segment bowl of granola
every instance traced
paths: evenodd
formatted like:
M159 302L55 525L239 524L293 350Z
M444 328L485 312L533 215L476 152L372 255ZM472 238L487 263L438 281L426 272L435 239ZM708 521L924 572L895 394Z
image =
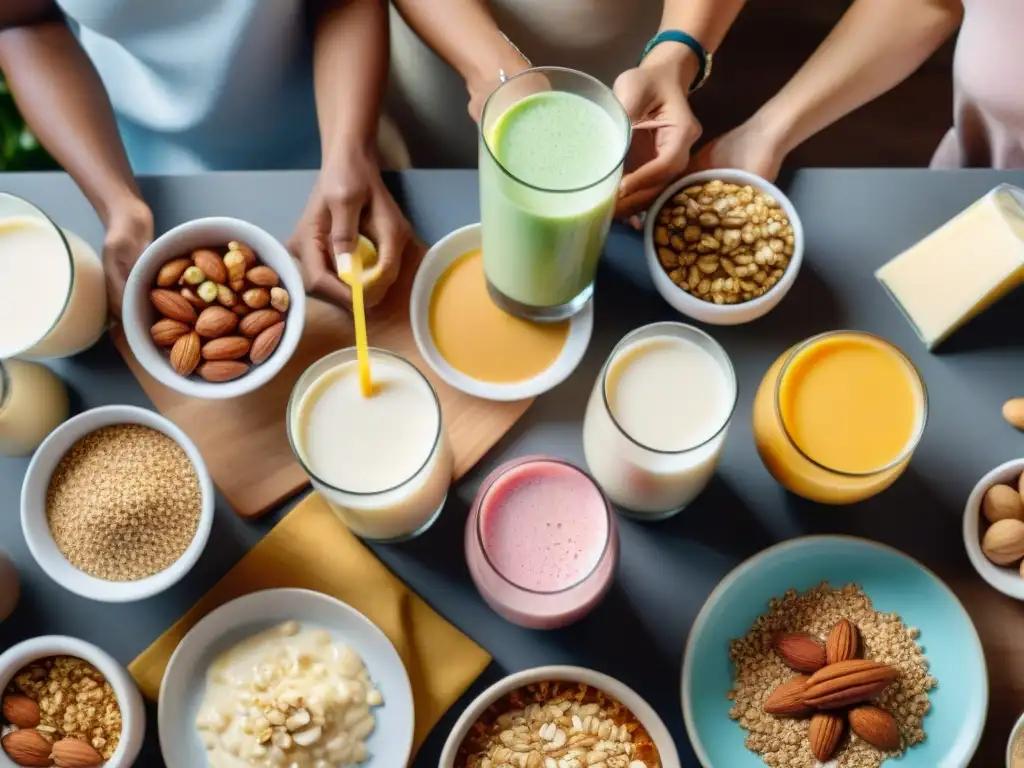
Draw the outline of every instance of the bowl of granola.
M808 536L777 544L748 559L723 579L705 603L690 632L683 662L682 695L686 728L703 767L755 768L764 764L775 768L826 763L844 768L877 768L894 757L902 768L955 768L969 764L980 740L988 707L988 680L982 647L970 618L951 590L922 565L895 549L863 539L840 536Z
M145 728L145 713L141 695L126 670L108 654L90 643L66 636L42 636L19 643L0 655L0 691L2 695L0 768L58 765L119 768L133 765L142 745Z
M616 679L592 670L568 666L547 666L515 673L496 683L474 700L455 724L443 748L438 768L484 768L509 764L536 766L558 765L601 766L608 768L681 768L679 756L668 730L656 712L634 691ZM526 755L517 762L510 762L514 753Z

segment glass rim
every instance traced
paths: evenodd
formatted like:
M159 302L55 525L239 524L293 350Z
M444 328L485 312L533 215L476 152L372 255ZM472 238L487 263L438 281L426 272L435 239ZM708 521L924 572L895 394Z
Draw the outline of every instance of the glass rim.
M541 596L551 596L563 594L580 586L596 573L607 555L614 536L614 511L607 497L595 479L588 472L568 461L552 457L535 456L511 460L488 478L486 486L480 489L473 504L476 518L474 525L477 543L485 561L490 568L502 581L516 589L531 594ZM575 471L587 480L597 492L604 506L606 518L606 536L600 554L591 568L573 583L555 590L536 590L518 583L504 573L492 560L483 541L481 512L484 503L498 481L514 469L533 463L549 463L561 465Z
M0 412L6 407L11 396L11 380L6 368L4 360L0 360Z
M298 446L298 442L293 430L293 413L301 398L297 393L312 368L331 358L340 357L346 354L355 354L356 347L350 346L329 353L310 364L298 378L289 397L286 413L286 429L290 446L294 455L303 469L311 479L331 490L351 496L366 498L383 495L404 487L420 476L433 460L444 435L443 415L438 395L427 377L410 361L400 354L372 346L368 347L370 354L380 354L393 359L411 368L420 378L427 387L432 396L438 418L437 429L430 449L425 459L409 477L394 485L383 489L371 491L356 491L345 489L325 480L309 466ZM317 379L331 370L327 368Z
M803 458L815 466L831 474L852 478L867 478L887 472L901 465L911 457L922 437L928 420L929 412L928 392L922 375L911 359L896 345L880 336L869 332L856 330L833 330L817 334L806 339L794 347L787 355L779 371L775 384L773 402L775 415L787 443ZM795 361L797 355L825 339L841 335L859 336L871 340L884 346L895 352L903 364L912 375L920 390L919 422L914 432L896 458L878 468L862 472L854 472L831 467L813 458L798 445L787 426L781 410L781 390L784 377L791 364Z
M69 266L69 278L66 296L59 312L49 327L37 338L28 345L5 354L6 357L15 357L31 349L49 336L59 324L66 312L70 303L75 282L75 265L71 246L60 226L44 211L33 202L15 193L0 191L0 198L10 198L18 201L33 209L46 222L51 225L58 236L68 260Z
M589 190L599 185L615 174L624 163L631 143L632 125L627 112L612 89L596 78L586 73L568 67L552 66L532 66L503 81L488 96L481 111L478 129L480 139L492 161L507 177L516 183L537 191L549 194L570 194ZM625 144L620 158L607 172L593 182L573 188L551 189L533 184L520 178L507 169L503 163L496 157L484 132L484 124L488 108L496 94L506 85L528 74L535 74L545 72L556 72L577 76L590 81L606 91L617 104L626 128Z
M663 321L648 324L635 329L626 334L615 346L602 367L600 375L602 402L611 422L622 436L640 449L654 454L670 456L682 455L702 448L718 438L728 427L738 405L740 387L732 362L725 350L710 334L694 326L674 321ZM651 447L634 438L619 422L610 406L607 393L607 376L611 364L623 350L625 345L632 342L636 335L657 326L669 326L685 329L704 338L721 352L727 364L728 377L733 385L733 401L718 428L707 438L693 445L674 450L659 449Z

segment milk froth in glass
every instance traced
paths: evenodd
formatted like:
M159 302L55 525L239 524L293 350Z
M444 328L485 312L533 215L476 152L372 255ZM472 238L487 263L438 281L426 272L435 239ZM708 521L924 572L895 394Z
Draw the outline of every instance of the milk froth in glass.
M698 495L714 473L737 399L736 377L726 352L708 334L685 324L667 322L649 325L631 332L614 348L595 384L585 414L583 435L585 455L590 472L621 511L642 519L661 519L680 511Z
M292 448L316 489L325 497L338 517L357 535L373 541L398 541L424 533L440 513L452 478L454 459L444 427L439 401L430 383L408 360L382 349L369 348L374 394L365 398L360 388L355 347L330 354L312 365L296 383L288 406L288 430Z
M78 236L59 227L34 205L13 195L0 192L0 283L5 287L5 298L0 304L0 359L15 357L36 358L55 358L73 355L93 345L103 333L107 317L107 297L102 263L94 250Z

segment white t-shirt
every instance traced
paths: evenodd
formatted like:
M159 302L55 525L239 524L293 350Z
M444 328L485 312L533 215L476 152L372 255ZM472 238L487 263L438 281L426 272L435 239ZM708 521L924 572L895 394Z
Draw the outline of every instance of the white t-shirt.
M498 26L535 65L565 66L591 74L610 86L621 72L636 65L648 40L658 32L664 0L489 0ZM467 112L468 95L463 80L424 44L394 10L391 15L391 89L388 102L390 111L404 136L416 165L476 167L478 150L476 127Z
M112 102L134 170L139 173L187 173L226 169L308 168L319 167L319 144L313 87L311 45L303 0L57 0L100 74Z

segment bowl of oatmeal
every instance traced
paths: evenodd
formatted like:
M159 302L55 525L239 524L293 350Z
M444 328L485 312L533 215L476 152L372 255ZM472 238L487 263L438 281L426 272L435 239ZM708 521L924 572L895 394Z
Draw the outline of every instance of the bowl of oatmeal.
M354 609L326 595L302 589L276 589L254 593L225 604L197 623L182 640L169 662L159 691L158 718L161 751L167 765L230 768L241 766L317 768L343 765L388 768L407 764L411 754L414 722L411 686L401 658L384 633Z
M637 693L616 679L592 670L567 666L551 666L532 669L510 675L489 688L472 702L453 727L442 751L438 768L489 768L508 764L534 766L603 766L607 768L681 768L679 756L668 730L658 715Z
M898 758L901 768L954 768L969 764L981 737L988 705L988 680L982 648L972 621L950 589L926 568L897 550L868 540L839 536L807 536L778 544L745 561L721 581L697 616L688 639L683 665L682 694L685 723L701 765L737 768L813 766L821 762L841 768L876 768Z

